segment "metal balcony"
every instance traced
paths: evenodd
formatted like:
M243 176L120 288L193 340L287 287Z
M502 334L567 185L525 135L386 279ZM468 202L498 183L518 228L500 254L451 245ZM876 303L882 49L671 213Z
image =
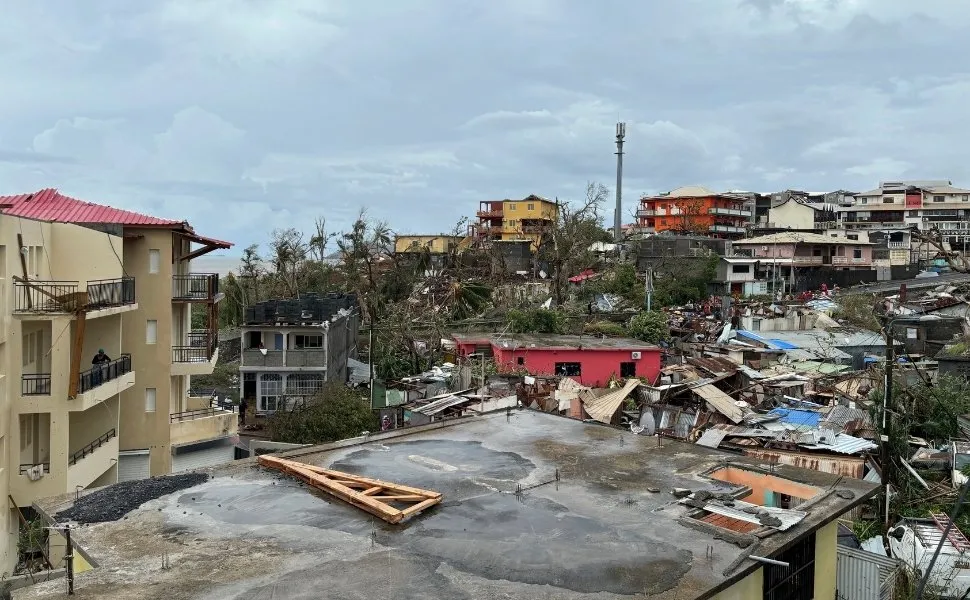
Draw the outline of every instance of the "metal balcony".
M120 358L114 360L107 364L94 366L90 369L80 374L79 393L84 393L93 389L103 384L116 379L132 371L131 357L130 354L122 354Z
M52 375L49 373L43 373L41 374L21 374L22 383L21 396L49 396L51 393Z
M217 333L212 331L205 330L189 332L186 337L186 344L182 345L173 346L173 363L205 363L211 360L217 345Z
M131 305L135 303L135 277L121 277L121 278L87 281L87 308L92 309L99 309Z
M23 313L75 313L80 306L83 300L78 281L29 280L29 282L19 281L14 281L14 312Z
M172 301L193 302L209 302L214 301L219 293L219 274L190 274L186 275L173 275Z

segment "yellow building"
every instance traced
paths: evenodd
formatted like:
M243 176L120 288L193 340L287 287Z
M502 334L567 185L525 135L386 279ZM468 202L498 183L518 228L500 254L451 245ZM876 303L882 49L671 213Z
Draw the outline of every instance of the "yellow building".
M210 423L217 420L219 436L236 434L236 416L230 411L210 410L208 397L198 414L184 412L203 405L186 396L189 374L211 372L215 357L214 330L198 348L199 335L188 330L187 310L176 292L189 289L182 282L188 272L189 242L212 243L191 233L188 225L81 202L48 189L34 194L0 197L0 360L3 384L0 388L0 454L6 462L6 475L0 478L0 498L7 504L8 518L2 522L7 543L0 545L0 572L11 573L17 561L18 507L29 507L37 499L117 482L125 464L122 451L130 448L150 450L159 459L150 474L167 473L172 467L172 448L215 439ZM196 296L192 286L192 300L212 301L213 315L216 298L210 292ZM151 410L147 412L147 389L155 390ZM215 291L217 283L210 278L204 292ZM177 268L161 259L175 257ZM154 427L138 426L148 420Z
M558 203L533 195L520 200L487 201L481 202L477 216L479 220L475 227L477 233L481 238L507 241L516 240L531 240L534 250L540 244L543 233L555 223L558 217Z
M444 254L450 252L461 244L464 238L460 236L442 235L398 235L395 239L395 253L414 253L427 252L433 254Z

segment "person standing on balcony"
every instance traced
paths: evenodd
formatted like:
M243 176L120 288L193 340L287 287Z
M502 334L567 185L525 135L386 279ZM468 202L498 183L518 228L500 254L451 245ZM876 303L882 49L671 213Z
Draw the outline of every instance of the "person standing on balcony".
M104 381L104 372L107 366L111 361L110 357L104 352L104 349L99 349L97 353L92 360L92 365L94 365L92 380L92 386L98 386Z

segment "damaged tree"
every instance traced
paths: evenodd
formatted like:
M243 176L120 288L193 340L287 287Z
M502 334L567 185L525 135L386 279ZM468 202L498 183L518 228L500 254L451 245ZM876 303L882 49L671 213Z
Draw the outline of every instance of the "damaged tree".
M937 256L944 259L953 271L963 273L970 273L970 261L963 253L947 248L940 230L934 227L926 231L922 231L914 226L911 230L911 236L919 241L927 244L937 251Z
M594 263L595 259L589 249L594 242L610 238L603 228L601 211L603 203L609 198L609 190L603 184L588 182L586 190L586 196L581 205L575 207L568 202L557 202L558 208L557 222L546 232L538 251L539 260L547 263L552 273L552 294L555 305L562 305L565 300L569 276L584 270Z

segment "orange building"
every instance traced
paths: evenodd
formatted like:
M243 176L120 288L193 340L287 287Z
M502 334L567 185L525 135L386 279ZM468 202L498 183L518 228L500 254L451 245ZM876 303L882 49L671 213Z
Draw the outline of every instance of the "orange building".
M641 198L641 206L637 214L640 228L649 233L658 233L664 231L711 235L719 237L741 237L745 232L745 227L751 216L751 211L744 207L745 198L731 194L717 193L700 186L685 186L659 196Z

